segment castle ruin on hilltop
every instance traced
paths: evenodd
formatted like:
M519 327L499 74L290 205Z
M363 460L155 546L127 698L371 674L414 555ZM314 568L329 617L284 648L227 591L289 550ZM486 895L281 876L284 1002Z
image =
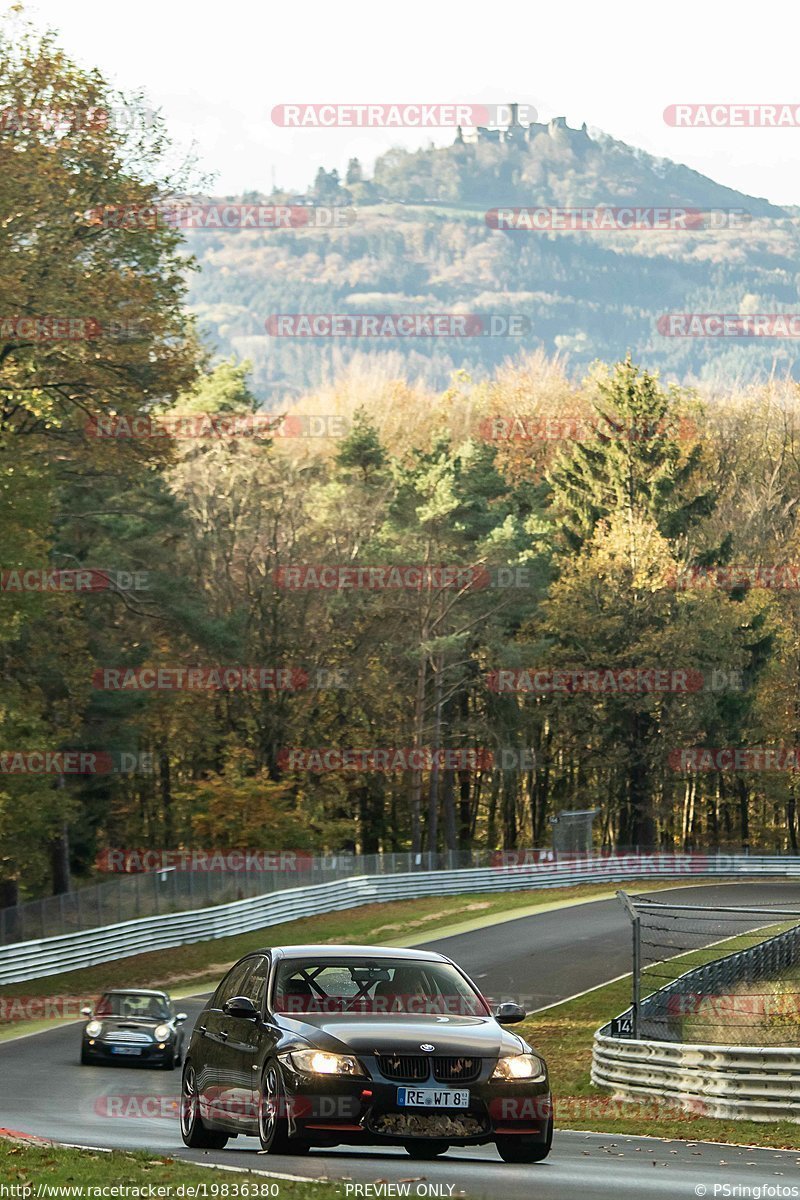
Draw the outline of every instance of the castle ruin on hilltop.
M518 116L518 104L509 104L510 112L510 123L504 128L477 127L474 131L464 134L459 125L454 144L495 143L499 144L518 143L529 143L540 134L545 134L554 140L572 144L590 141L585 121L579 130L568 127L564 116L556 117L545 123L533 122L526 126L520 122Z

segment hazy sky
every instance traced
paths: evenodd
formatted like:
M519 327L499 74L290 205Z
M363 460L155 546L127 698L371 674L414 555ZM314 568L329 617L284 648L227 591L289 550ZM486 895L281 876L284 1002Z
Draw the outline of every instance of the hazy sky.
M36 22L59 28L65 48L84 65L97 66L120 88L145 87L155 107L162 107L173 135L183 145L196 141L203 169L217 173L216 191L227 193L278 186L304 190L319 165L343 169L354 154L367 164L391 145L445 144L453 139L451 130L288 130L272 124L271 109L278 103L457 102L487 103L516 100L535 106L542 119L565 114L570 125L597 127L630 144L687 164L722 183L778 203L800 204L800 129L675 129L666 125L662 111L671 103L800 103L797 50L800 19L798 0L780 0L760 6L741 0L671 4L566 0L562 3L431 0L300 0L282 5L273 0L138 0L116 4L103 0L39 0L25 7Z

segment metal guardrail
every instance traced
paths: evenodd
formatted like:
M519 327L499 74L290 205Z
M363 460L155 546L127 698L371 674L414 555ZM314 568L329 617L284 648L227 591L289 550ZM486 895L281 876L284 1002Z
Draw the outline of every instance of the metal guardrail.
M60 894L0 909L0 945L70 933L134 919L196 909L262 895L291 887L305 886L358 875L370 875L429 869L454 869L491 865L487 852L402 853L360 856L347 853L315 856L297 852L277 853L256 852L252 857L258 866L234 870L211 866L206 869L186 869L173 866L112 875L108 879ZM267 868L261 865L269 857L285 861L282 867Z
M586 864L637 859L646 873L659 873L665 864L694 863L699 871L705 863L750 861L756 874L758 862L796 864L799 859L785 856L761 856L652 853L630 849L584 853L566 853L547 849L500 851L477 849L469 851L403 852L357 856L346 852L313 857L303 852L254 852L256 863L272 858L286 861L282 868L188 869L171 866L115 876L105 881L69 892L0 909L0 946L76 932L151 916L190 911L294 888L363 875L383 875L419 871L467 869L519 865Z
M678 879L702 876L800 876L800 858L720 855L632 854L519 865L500 862L497 866L463 870L417 871L389 875L361 876L304 887L296 887L216 906L116 923L93 929L17 943L0 948L0 985L53 975L148 951L231 936L307 916L330 912L365 904L409 898L567 886L580 883L606 883L654 877Z
M642 1097L657 1097L693 1115L762 1121L789 1120L800 1124L800 1035L795 1046L762 1046L701 1044L682 1041L681 1005L671 1003L687 994L706 996L729 993L738 985L777 978L796 967L800 959L800 924L787 930L683 972L678 978L637 1002L638 1018L635 1022L633 1006L598 1030L594 1038L591 1077L594 1084L613 1089L616 1098L632 1101ZM776 909L724 909L724 913L763 914L764 922L774 926L783 917L800 918L800 913ZM633 1028L636 1034L633 1038L611 1035L612 1026ZM655 901L642 904L636 911L661 908ZM677 911L666 904L665 911Z
M672 1042L612 1038L605 1033L606 1027L595 1034L591 1078L596 1085L612 1088L616 1097L633 1101L643 1097L656 1097L670 1102L682 1111L711 1117L760 1121L788 1120L800 1124L800 1047L756 1047L681 1044Z

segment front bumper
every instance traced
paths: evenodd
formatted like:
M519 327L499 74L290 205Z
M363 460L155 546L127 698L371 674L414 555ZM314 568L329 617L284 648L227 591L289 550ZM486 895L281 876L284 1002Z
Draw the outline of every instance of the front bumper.
M413 1140L436 1139L456 1145L485 1144L499 1137L520 1136L531 1142L547 1141L552 1117L552 1103L548 1082L490 1082L485 1079L463 1084L451 1083L404 1084L380 1078L373 1070L373 1079L358 1079L311 1076L294 1072L284 1066L283 1073L289 1134L312 1143L324 1144L353 1143L397 1144ZM402 1107L398 1102L398 1088L424 1086L442 1090L457 1088L469 1091L469 1107Z
M123 1046L117 1043L109 1043L100 1038L91 1040L84 1037L82 1044L82 1056L89 1060L108 1063L113 1062L129 1066L139 1063L157 1063L162 1064L175 1058L176 1051L175 1044L171 1040L162 1048L160 1044L155 1042L133 1046ZM136 1049L136 1054L115 1052L123 1050Z

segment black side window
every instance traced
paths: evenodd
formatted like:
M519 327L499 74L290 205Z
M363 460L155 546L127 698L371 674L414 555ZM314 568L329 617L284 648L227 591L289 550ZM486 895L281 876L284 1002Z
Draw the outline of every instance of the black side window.
M220 984L214 997L213 1008L221 1008L227 1000L234 996L242 995L242 985L253 964L254 959L248 958L234 966Z
M254 960L253 968L243 984L243 989L240 994L249 998L259 1012L263 1011L266 984L269 971L269 962L267 958L260 957Z

